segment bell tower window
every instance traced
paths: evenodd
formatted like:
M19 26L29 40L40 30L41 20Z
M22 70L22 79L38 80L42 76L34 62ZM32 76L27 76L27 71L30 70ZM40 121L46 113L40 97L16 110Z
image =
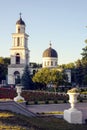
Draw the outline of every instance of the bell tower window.
M20 38L18 36L17 41L17 46L20 46Z
M18 28L18 33L20 33L20 28Z
M16 55L16 64L20 64L20 54L18 52Z

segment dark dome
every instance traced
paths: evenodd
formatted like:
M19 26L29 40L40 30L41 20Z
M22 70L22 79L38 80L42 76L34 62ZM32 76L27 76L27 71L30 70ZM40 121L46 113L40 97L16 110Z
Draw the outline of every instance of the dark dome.
M16 24L25 25L25 23L22 19L21 17L16 23Z
M56 57L57 59L58 56L56 50L55 50L50 47L43 52L43 57Z

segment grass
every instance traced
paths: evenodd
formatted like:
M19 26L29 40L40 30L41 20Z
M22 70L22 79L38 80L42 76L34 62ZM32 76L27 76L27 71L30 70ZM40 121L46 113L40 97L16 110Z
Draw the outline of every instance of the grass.
M62 111L51 111L49 112L40 112L42 113L37 112L38 115L46 115L44 116L49 115L63 115L65 113Z
M7 111L0 111L0 130L87 130L87 125L85 124L80 124L82 125L78 124L70 124L65 121L66 120L55 118L57 117L51 116L46 116L42 117L44 116L36 117L28 117L21 115L17 114Z
M66 101L64 100L47 100L45 101L32 101L26 102L30 105L39 104L57 104L64 103Z

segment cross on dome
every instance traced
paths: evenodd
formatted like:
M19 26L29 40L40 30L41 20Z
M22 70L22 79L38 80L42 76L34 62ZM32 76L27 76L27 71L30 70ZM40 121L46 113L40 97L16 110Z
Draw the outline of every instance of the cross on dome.
M50 44L49 44L51 48L52 44L50 40Z

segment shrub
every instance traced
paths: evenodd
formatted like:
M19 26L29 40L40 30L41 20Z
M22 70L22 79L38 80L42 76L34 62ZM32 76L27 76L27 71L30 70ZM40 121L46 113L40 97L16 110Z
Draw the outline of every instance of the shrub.
M81 99L79 99L79 102L83 102L83 100Z
M38 101L34 101L34 104L38 104Z
M56 100L54 100L54 103L57 104L59 102Z
M63 103L67 103L67 101L65 100L63 100Z
M85 123L87 124L87 119L85 119Z
M49 104L49 101L47 100L46 99L45 104Z
M27 100L25 104L28 105L29 105L29 102Z

